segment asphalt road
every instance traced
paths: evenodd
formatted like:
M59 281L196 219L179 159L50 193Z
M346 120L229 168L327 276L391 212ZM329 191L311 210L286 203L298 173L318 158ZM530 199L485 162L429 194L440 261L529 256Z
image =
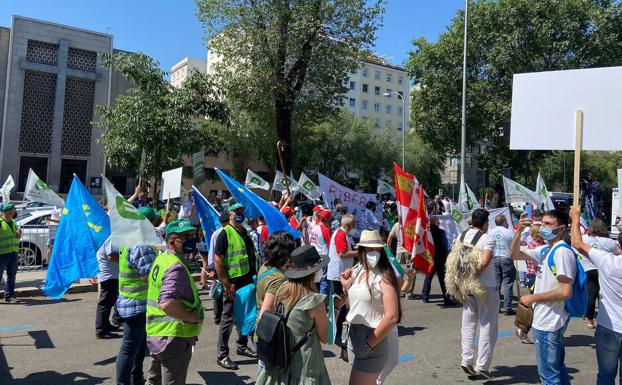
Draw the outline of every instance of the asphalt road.
M114 364L121 340L96 340L94 334L96 293L72 294L59 302L43 298L31 298L18 305L0 305L0 385L13 385L115 384ZM461 308L442 308L440 296L433 297L432 303L425 304L418 300L403 299L404 317L399 329L401 362L387 380L387 384L416 384L435 385L483 383L469 380L460 369L460 330ZM539 383L533 345L521 344L513 334L513 317L499 315L499 337L494 354L492 371L496 378L485 383L500 385ZM257 361L231 355L241 365L238 371L226 371L215 364L217 329L208 311L204 328L191 363L188 378L188 384L252 384L256 378ZM586 385L595 383L596 367L593 332L586 329L581 319L571 320L566 336L566 361L574 384ZM336 347L325 347L326 364L333 384L347 384L350 366L339 359ZM235 353L235 331L229 343ZM204 300L205 308L211 310L211 301ZM420 293L422 281L418 276L417 286ZM145 359L145 371L150 359ZM438 292L438 285L432 288Z

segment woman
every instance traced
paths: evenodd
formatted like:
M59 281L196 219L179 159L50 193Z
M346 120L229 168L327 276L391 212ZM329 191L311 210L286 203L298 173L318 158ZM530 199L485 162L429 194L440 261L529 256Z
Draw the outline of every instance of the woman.
M604 250L612 254L616 255L620 254L620 248L618 242L611 239L608 229L604 221L599 218L592 220L588 228L588 234L583 236L583 242L591 246L596 249ZM598 275L598 271L595 265L587 258L581 258L580 261L587 276L588 298L588 304L585 318L587 321L586 326L589 330L597 328L594 322L596 300L598 297L600 289Z
M266 245L264 250L266 261L260 268L257 274L256 299L258 314L258 321L264 311L273 311L275 306L275 299L277 291L286 280L284 273L290 261L291 255L295 248L295 242L292 236L285 232L276 232L271 235Z
M293 347L307 335L308 339L301 348L292 355L290 364L284 371L272 370L267 367L261 371L256 384L261 385L269 384L274 385L331 385L325 364L321 343L326 343L328 338L328 319L324 303L325 295L316 293L316 283L322 279L322 270L328 263L328 258L322 258L313 246L302 246L291 252L291 263L284 273L287 280L277 292L274 300L274 304L283 304L285 313L288 317L287 326L290 332L290 347Z
M399 296L399 290L398 280L384 249L384 245L378 231L363 231L358 245L359 259L360 263L342 273L341 280L348 297L350 309L347 320L351 325L350 332L349 349L354 355L353 365L349 385L374 385L389 359L390 353L389 341L387 337L401 320L402 312Z

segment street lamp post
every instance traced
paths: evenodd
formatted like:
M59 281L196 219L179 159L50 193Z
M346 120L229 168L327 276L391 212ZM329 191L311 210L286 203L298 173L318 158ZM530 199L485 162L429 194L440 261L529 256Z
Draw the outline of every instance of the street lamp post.
M464 23L465 23L464 30L463 60L462 104L461 133L461 152L460 175L461 190L464 189L465 177L466 144L466 87L467 65L467 49L468 15L468 0L465 0Z
M403 96L403 95L398 92L392 92L388 93L383 93L383 96L388 97L389 97L394 94L398 96L399 100L400 98L402 102L402 169L406 170L405 169L405 139L406 121L406 117L405 100Z

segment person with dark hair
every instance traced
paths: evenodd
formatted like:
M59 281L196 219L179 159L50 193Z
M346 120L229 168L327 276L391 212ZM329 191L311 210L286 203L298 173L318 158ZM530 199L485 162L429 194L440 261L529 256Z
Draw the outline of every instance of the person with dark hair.
M378 220L375 214L377 207L376 202L369 200L366 204L366 208L362 217L361 226L362 230L376 230L380 231L382 226L382 222Z
M601 213L601 199L602 193L600 184L593 175L592 172L588 172L582 181L581 186L581 198L583 202L587 216L590 221L598 217Z
M443 298L444 306L450 306L454 305L453 302L447 294L445 283L445 266L450 248L446 232L439 227L439 221L438 217L434 216L430 218L430 232L431 232L434 244L434 269L431 274L426 276L423 284L422 297L424 303L428 303L431 289L431 286L434 275L437 275Z
M620 254L620 247L618 243L611 239L607 226L603 220L599 218L595 218L590 224L588 228L588 234L583 236L583 242L589 245L595 249L603 250L614 255ZM594 322L596 301L600 292L599 279L599 271L589 258L582 258L580 261L587 277L588 299L588 305L585 317L587 320L586 327L589 329L596 329Z
M503 185L499 183L497 183L494 189L494 193L492 199L491 206L493 209L503 207L504 201L504 196Z
M493 254L493 261L497 286L497 290L502 290L503 294L503 311L505 315L512 316L516 314L512 307L513 286L516 278L516 269L513 261L508 259L509 248L514 235L514 231L509 226L508 220L504 214L498 214L495 219L496 227L489 232L489 236L493 238L495 242L495 248Z
M229 215L227 212L223 212L219 218L220 228L213 232L209 241L209 245L207 265L209 278L212 282L211 283L210 297L213 297L213 292L216 288L218 279L214 263L215 247L217 239L220 233L229 221ZM216 298L215 297L213 303L214 323L218 326L220 323L224 304L222 294Z

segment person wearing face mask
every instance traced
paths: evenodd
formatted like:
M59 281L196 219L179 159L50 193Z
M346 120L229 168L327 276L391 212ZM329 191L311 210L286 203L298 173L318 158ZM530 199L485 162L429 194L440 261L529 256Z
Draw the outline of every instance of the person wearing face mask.
M187 219L179 219L168 224L166 230L166 251L157 256L148 275L147 311L146 318L147 345L152 359L147 383L151 385L170 384L181 385L186 383L187 372L197 338L201 332L204 313L197 289L191 274L186 264L185 257L194 251L196 245L193 235L196 230Z
M228 342L234 325L233 305L236 291L254 282L253 277L256 273L256 259L253 242L243 225L245 221L245 207L238 202L229 207L229 222L223 229L217 237L214 249L214 263L218 279L223 286L223 304L218 341L218 351L217 364L225 369L238 370L238 365L229 358L229 349ZM238 333L237 348L237 355L253 358L257 358L257 353L247 345L248 337Z
M380 231L382 226L382 222L378 220L375 214L376 210L376 202L372 201L368 201L366 204L366 208L364 212L361 225L363 230L375 230Z
M532 326L537 365L541 383L545 385L557 384L570 385L570 379L564 362L565 352L563 335L568 325L569 315L565 308L564 301L572 297L572 283L577 271L577 265L575 253L563 239L568 226L568 215L558 210L553 210L544 213L539 234L547 244L535 249L529 249L520 246L520 234L524 228L532 224L532 220L523 214L520 220L518 230L515 235L510 248L510 258L514 260L526 260L531 259L537 262L539 266L536 277L534 293L520 297L520 302L527 306L533 306L534 310ZM555 273L549 266L548 261L551 257L554 261Z
M350 324L348 350L353 356L353 364L349 382L350 385L375 385L380 374L389 360L390 355L389 336L401 320L402 312L399 296L399 286L397 277L389 259L384 249L384 243L378 231L370 231L364 230L362 234L358 247L359 264L350 269L345 270L341 275L341 283L347 295L350 310L347 316L347 320Z
M5 269L7 270L7 277L6 284L4 288L4 299L5 303L13 304L18 302L14 292L19 256L18 258L19 240L21 237L21 232L14 220L16 213L15 206L10 203L5 203L2 207L2 214L0 218L0 279Z

